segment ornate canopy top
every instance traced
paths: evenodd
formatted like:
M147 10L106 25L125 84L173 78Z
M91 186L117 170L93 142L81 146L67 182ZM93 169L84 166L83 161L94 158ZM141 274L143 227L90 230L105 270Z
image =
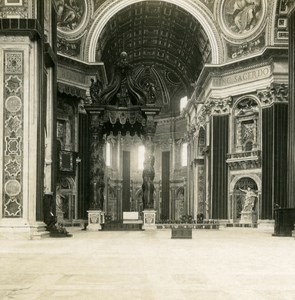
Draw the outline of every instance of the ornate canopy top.
M160 107L155 107L156 97L155 88L153 84L147 84L143 89L139 87L133 77L132 71L132 67L127 60L127 53L122 51L119 62L115 65L112 81L105 89L99 80L95 81L92 79L90 90L90 94L91 100L85 108L91 115L97 115L98 118L95 126L100 126L106 134L110 134L111 131L114 134L120 132L125 135L128 131L131 135L136 134L140 135L147 133L147 123L150 123L151 118L160 112Z
M103 89L102 84L97 80L96 82L92 81L90 88L90 95L93 105L108 105L120 107L143 106L147 104L154 104L156 99L152 99L148 93L150 91L143 90L139 87L133 78L132 73L132 66L128 63L127 58L127 52L122 52L120 56L120 60L115 67L114 74L111 82L107 88Z

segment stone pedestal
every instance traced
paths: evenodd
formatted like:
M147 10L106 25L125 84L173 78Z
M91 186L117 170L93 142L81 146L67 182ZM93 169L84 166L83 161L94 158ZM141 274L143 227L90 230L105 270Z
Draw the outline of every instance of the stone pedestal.
M242 211L241 214L241 218L240 223L243 224L253 224L257 222L257 213L253 211Z
M56 208L56 212L57 222L59 224L63 224L64 222L64 213L58 208Z
M96 231L101 230L101 224L104 224L105 220L105 214L103 211L99 210L89 210L88 213L88 223L87 230L92 231Z
M155 230L156 228L156 223L155 225L156 217L156 211L154 210L144 210L143 213L143 225L142 229L145 230Z
M278 208L274 210L275 220L274 232L273 236L291 236L294 234L295 214L295 208Z

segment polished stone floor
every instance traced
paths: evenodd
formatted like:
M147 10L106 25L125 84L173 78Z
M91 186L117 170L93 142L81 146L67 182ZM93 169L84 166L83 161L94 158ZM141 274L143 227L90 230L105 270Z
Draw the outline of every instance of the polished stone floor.
M36 241L16 240L0 240L0 299L26 299L30 300L41 299L69 299L73 300L96 299L106 300L127 299L160 299L194 299L223 299L255 300L264 299L295 299L295 239L290 237L272 237L270 233L262 232L252 228L234 228L215 230L193 230L193 239L187 240L171 239L171 230L144 232L91 232L83 231L78 228L69 228L73 238L50 238Z

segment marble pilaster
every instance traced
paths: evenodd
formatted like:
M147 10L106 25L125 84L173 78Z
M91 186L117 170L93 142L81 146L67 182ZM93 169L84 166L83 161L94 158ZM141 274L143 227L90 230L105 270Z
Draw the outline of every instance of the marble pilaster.
M0 124L0 150L3 156L0 160L0 191L1 195L0 200L1 209L0 216L0 234L4 235L8 232L13 233L14 236L20 236L26 238L40 238L49 235L45 231L45 224L41 221L37 219L37 203L43 202L40 198L43 181L43 174L40 174L39 161L42 142L40 132L41 127L43 131L43 126L38 115L42 110L41 95L40 79L43 70L40 66L40 59L38 56L38 46L37 42L25 36L0 36L0 51L1 61L4 62L0 67L0 93L4 101L1 101L0 108L1 121Z

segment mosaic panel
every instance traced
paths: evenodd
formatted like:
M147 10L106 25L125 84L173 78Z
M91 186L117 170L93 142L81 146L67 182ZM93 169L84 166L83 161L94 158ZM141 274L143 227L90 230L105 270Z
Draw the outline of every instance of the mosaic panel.
M22 217L23 199L22 184L23 168L23 78L23 51L4 51L4 93L3 97L4 101L3 121L4 129L4 151L3 156L4 168L3 187L4 185L3 196L3 217L10 218Z
M58 1L56 0L57 12L57 24L58 28L66 32L68 31L72 31L79 27L82 22L83 22L84 16L86 12L86 1L84 0L76 1L66 0L62 1Z
M225 0L223 5L223 9L222 11L223 15L223 19L228 30L232 33L238 36L242 36L252 32L259 26L263 17L264 11L263 1L261 0L250 1L230 0Z
M6 53L5 56L5 62L6 60L5 67L5 73L9 74L22 74L22 53Z
M183 215L185 214L184 207L184 189L182 188L180 189L179 189L176 196L175 205L175 220L180 220Z

